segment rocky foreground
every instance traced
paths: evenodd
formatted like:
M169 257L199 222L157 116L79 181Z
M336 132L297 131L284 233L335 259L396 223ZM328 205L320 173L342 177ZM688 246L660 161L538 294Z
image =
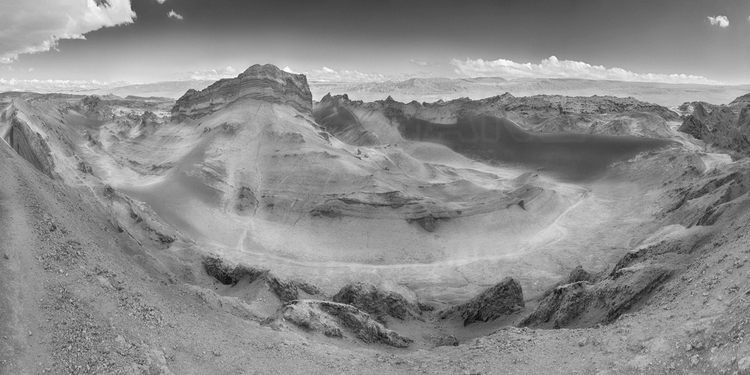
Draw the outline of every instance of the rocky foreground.
M164 99L5 94L0 130L0 307L0 373L180 374L185 373L611 373L750 373L750 292L749 286L750 173L743 125L750 104L741 97L728 106L685 104L682 114L632 99L500 96L480 101L460 100L440 103L356 102L332 95L313 105L304 76L285 73L275 67L257 65L232 80L222 80L202 91L190 91L175 103ZM521 226L533 238L550 239L520 254L493 260L484 257L445 271L440 264L462 261L447 255L466 251L450 241L455 233L486 225L483 220L504 224L472 235L512 238L503 228ZM499 175L500 154L514 144L555 145L555 160L567 155L569 143L617 149L596 173L572 174L562 167L571 160L540 165L533 157L513 161L520 172ZM452 143L435 153L415 129L471 127L473 142L491 138L493 154L473 155ZM341 254L330 252L337 242L314 242L337 237L351 244L359 231L389 237L408 253L357 258L354 245ZM318 232L291 249L263 248L308 229ZM589 195L568 206L560 175ZM594 263L571 248L601 246L612 247ZM439 242L452 244L444 259L435 260ZM321 270L349 258L342 273ZM614 217L591 220L604 209L615 209ZM566 259L573 264L550 265L538 259ZM283 236L263 238L264 231L280 230ZM299 266L318 257L330 262ZM523 271L550 270L544 277ZM413 256L426 243L424 258ZM345 227L358 219L366 227ZM515 261L527 267L502 268ZM605 191L618 191L621 195L598 196ZM410 233L408 243L397 233Z

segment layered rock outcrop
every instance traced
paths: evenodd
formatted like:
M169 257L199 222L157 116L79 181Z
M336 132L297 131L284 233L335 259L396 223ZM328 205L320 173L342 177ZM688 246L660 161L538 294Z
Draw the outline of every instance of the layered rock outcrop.
M382 322L385 316L390 316L400 319L414 318L419 317L420 313L418 306L401 295L391 291L384 291L377 288L374 285L365 283L357 283L344 286L337 294L333 296L333 301L355 306L369 313Z
M322 333L327 336L341 338L348 332L365 343L379 343L400 348L408 347L413 340L385 327L368 314L353 306L345 304L325 301L311 300L298 300L287 304L280 313L280 318L304 329Z
M525 305L521 285L514 279L507 277L494 286L484 291L466 303L453 307L441 313L441 318L461 317L465 326L477 322L486 322L520 311Z
M223 284L228 285L236 285L241 282L252 283L259 280L264 282L282 302L289 302L300 298L300 294L304 293L308 295L317 295L321 293L315 286L302 282L290 280L283 280L272 274L269 270L241 265L229 265L219 258L212 256L208 256L203 259L203 267L207 274Z
M376 134L366 128L359 120L356 115L345 105L349 100L346 95L335 97L336 98L326 95L319 104L314 107L314 116L318 124L332 134L341 140L349 144L363 146L380 144L381 140Z
M568 328L590 327L602 323L608 323L613 321L632 307L646 298L657 287L663 283L671 276L672 272L669 268L657 265L642 265L630 267L616 267L610 276L599 282L578 281L556 287L544 296L536 310L521 322L522 326L541 328Z
M261 65L255 64L235 78L219 80L202 91L192 89L187 91L176 103L172 110L172 120L180 121L198 118L217 111L240 98L249 98L269 102L287 104L302 112L308 113L312 111L312 97L305 75L288 73L271 64Z

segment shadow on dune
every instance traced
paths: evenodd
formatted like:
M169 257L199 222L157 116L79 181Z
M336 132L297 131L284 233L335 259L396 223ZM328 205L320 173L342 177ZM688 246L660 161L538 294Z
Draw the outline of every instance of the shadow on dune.
M584 180L593 178L603 173L611 163L629 159L641 152L652 150L676 144L666 140L629 136L611 136L580 134L541 134L527 132L508 119L487 116L459 118L456 124L437 124L418 119L410 118L402 120L399 129L406 139L434 142L443 144L458 152L470 157L497 162L515 163L545 169L561 178L576 180Z

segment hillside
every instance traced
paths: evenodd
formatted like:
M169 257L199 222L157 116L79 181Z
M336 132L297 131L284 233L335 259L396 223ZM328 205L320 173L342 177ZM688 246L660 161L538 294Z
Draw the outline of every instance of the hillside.
M3 95L0 123L0 300L0 373L180 374L191 373L485 373L744 373L750 368L748 257L750 167L735 132L741 134L745 108L695 105L690 116L720 131L678 133L679 115L665 107L631 98L545 95L519 97L508 94L478 100L462 99L430 103L350 100L348 96L326 96L316 103L305 75L286 73L272 65L253 65L238 76L186 91L179 99L22 93ZM719 141L731 138L735 153L731 158ZM408 84L440 90L425 81Z

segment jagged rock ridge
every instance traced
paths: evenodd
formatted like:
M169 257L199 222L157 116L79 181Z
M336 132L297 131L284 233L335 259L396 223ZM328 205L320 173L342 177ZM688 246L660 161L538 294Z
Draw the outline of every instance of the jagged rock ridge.
M689 134L694 137L719 148L747 155L750 151L750 103L739 97L728 106L719 106L701 102L685 104L681 107L689 113L684 119L679 131Z

